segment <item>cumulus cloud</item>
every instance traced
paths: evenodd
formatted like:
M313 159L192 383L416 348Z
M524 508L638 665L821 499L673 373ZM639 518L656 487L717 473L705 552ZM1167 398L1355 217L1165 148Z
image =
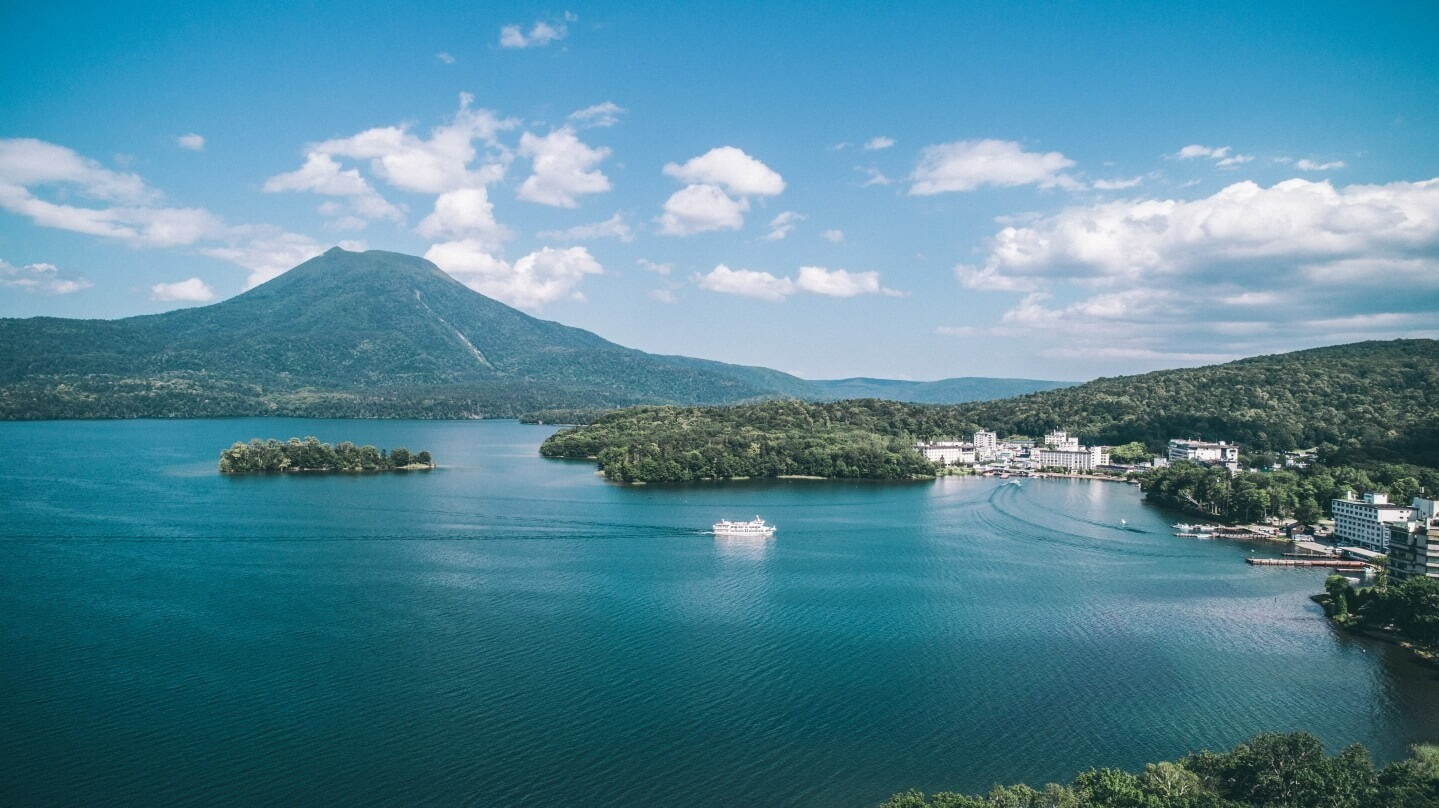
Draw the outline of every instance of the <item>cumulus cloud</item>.
M457 60L449 52L442 51L435 54L435 58L440 62L444 64L454 64Z
M644 270L655 273L662 276L669 276L673 269L673 265L668 263L660 263L641 258L637 260L637 264Z
M246 288L251 288L274 278L297 265L321 254L331 245L323 244L308 236L291 232L269 225L239 225L227 229L220 245L201 247L200 253L230 262L250 270L246 280ZM367 248L363 242L348 240L337 245L349 250L361 251Z
M827 229L821 234L824 239L833 243L842 243L845 238L844 231L837 229Z
M416 135L405 125L372 128L348 137L327 140L312 144L306 149L307 157L314 154L365 161L373 175L388 184L405 191L433 194L495 182L503 177L511 156L498 140L498 134L519 125L516 119L502 117L492 110L472 108L473 96L462 92L457 111L449 121L432 129L427 138ZM471 164L480 155L474 145L477 140L488 148L481 165L472 168Z
M578 128L599 128L615 126L619 121L619 116L625 113L625 109L610 101L606 101L573 112L566 118Z
M547 46L551 43L565 38L569 32L564 22L549 22L541 20L534 22L526 33L522 26L517 24L502 26L500 33L499 43L502 48L519 49ZM569 20L573 22L572 15L566 15Z
M785 188L785 183L781 175L757 159L732 145L715 148L682 164L670 163L664 166L663 173L686 183L720 186L736 196L773 196L782 193Z
M1010 187L1033 184L1045 188L1057 186L1072 189L1082 187L1078 181L1059 172L1075 165L1074 161L1057 152L1026 152L1018 142L991 139L958 141L928 146L921 151L920 159L910 178L912 183L908 194L922 196L942 193L971 191L983 186Z
M769 231L762 239L770 241L782 240L796 227L799 222L804 221L806 217L794 211L784 211L775 216L769 224Z
M779 277L767 272L745 269L733 269L720 263L707 274L695 276L695 281L702 288L712 291L774 302L778 302L795 293L802 292L832 297L851 297L869 294L896 296L903 294L882 286L877 272L851 272L841 269L830 270L824 267L806 266L800 268L795 278Z
M1309 344L1434 331L1439 323L1439 269L1439 178L1421 181L1341 187L1295 178L1265 188L1253 182L1235 183L1210 196L1193 200L1127 200L1068 208L1019 226L1004 227L992 239L983 264L955 267L958 277L971 288L1030 293L1003 317L1004 326L1059 332L1082 347L1109 346L1179 359L1199 345L1240 355ZM1066 288L1082 295L1061 305L1048 302ZM1317 324L1335 323L1330 333Z
M877 136L868 140L862 147L866 150L871 151L887 149L895 145L896 141L892 138L885 136Z
M829 270L823 267L811 266L804 266L799 269L795 284L796 289L816 294L835 297L850 297L869 294L882 294L890 296L898 296L902 293L881 286L879 274L873 271L861 272L851 272L841 269Z
M617 212L609 218L603 221L578 225L566 229L542 231L538 234L540 238L560 242L572 242L608 238L613 238L626 243L634 241L634 233L622 214Z
M794 282L790 279L777 277L771 273L744 269L732 269L723 264L719 264L706 275L697 276L696 281L700 287L712 291L774 302L780 301L795 291Z
M855 170L865 174L867 179L860 183L860 187L867 187L876 185L885 186L892 184L893 181L878 169L870 166L856 166Z
M603 273L602 265L583 247L572 247L561 249L546 247L531 253L510 264L487 251L483 243L471 239L434 244L424 256L474 290L516 307L534 310L557 300L583 298L577 288L585 276Z
M176 144L181 148L194 151L201 151L205 148L206 140L203 136L195 133L191 133L177 136Z
M510 232L496 221L493 212L493 206L484 187L458 189L441 194L437 197L433 211L421 221L416 229L421 235L431 238L462 238L482 241L491 249L496 249L512 236Z
M665 202L662 215L658 219L662 234L681 236L715 230L739 230L743 225L744 213L749 207L747 199L732 199L720 188L713 185L702 184L686 186L673 194Z
M594 168L611 153L608 148L592 148L580 141L573 130L562 126L541 138L527 132L521 138L519 149L520 154L531 159L533 172L519 188L518 197L524 200L557 207L573 208L577 206L576 196L610 191L611 186L607 176Z
M665 304L673 304L677 302L677 297L672 290L663 288L657 288L649 291L647 295L649 298Z
M83 277L64 277L61 271L56 265L48 263L33 263L20 266L16 266L0 258L0 286L20 289L30 293L50 295L63 295L70 294L90 288L93 284Z
M380 196L356 168L344 169L328 154L321 152L311 152L306 157L305 163L294 171L273 176L267 179L262 188L266 193L291 192L311 192L323 195L348 198L353 214L364 219L388 219L400 222L404 220L403 212Z
M212 288L201 279L196 276L185 280L168 283L159 283L151 286L151 298L158 301L203 303L214 300L216 296Z

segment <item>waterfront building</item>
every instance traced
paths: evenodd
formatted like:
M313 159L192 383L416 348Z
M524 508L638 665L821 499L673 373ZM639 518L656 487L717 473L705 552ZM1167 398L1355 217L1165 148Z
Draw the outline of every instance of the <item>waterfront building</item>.
M1168 443L1168 460L1173 461L1187 461L1201 463L1217 463L1227 465L1233 464L1237 467L1239 452L1238 444L1223 442L1207 442L1194 439L1171 439Z
M1065 430L1055 430L1046 434L1042 444L1052 449L1068 451L1078 451L1080 448L1078 444L1078 437L1069 435Z
M974 464L976 460L975 444L953 441L918 442L915 447L926 459L933 463L947 465Z
M996 433L992 431L981 431L974 432L973 441L977 459L982 462L993 459L999 454L999 441Z
M1063 468L1070 473L1080 473L1092 471L1099 466L1108 465L1109 459L1106 447L1076 447L1072 449L1036 449L1035 457L1040 468L1056 467Z
M1388 523L1389 543L1387 568L1391 582L1400 582L1409 578L1423 576L1439 578L1439 512L1439 501L1415 497L1411 503L1412 515L1410 519Z
M1365 493L1362 499L1356 499L1352 492L1344 499L1331 500L1331 510L1335 521L1334 538L1377 552L1385 552L1390 544L1390 523L1408 521L1414 514L1414 508L1388 502L1387 494L1373 492Z

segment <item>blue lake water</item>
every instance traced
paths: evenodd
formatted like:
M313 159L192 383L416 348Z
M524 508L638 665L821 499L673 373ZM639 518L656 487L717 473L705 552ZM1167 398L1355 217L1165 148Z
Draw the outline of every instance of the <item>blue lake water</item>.
M1262 730L1311 730L1332 747L1362 741L1381 761L1401 755L1408 743L1439 738L1439 681L1393 648L1334 633L1306 597L1322 585L1323 571L1251 568L1242 557L1268 548L1176 538L1166 526L1177 517L1144 504L1134 487L1110 483L949 478L929 483L743 482L675 487L606 485L589 464L539 459L535 448L553 428L498 422L252 420L0 423L0 804L351 804L798 806L869 805L902 788L982 790L996 782L1063 780L1089 765L1135 766L1202 747L1226 747ZM431 450L444 469L407 475L222 477L214 469L219 450L238 438L306 436ZM780 527L773 540L721 540L705 533L711 522L759 513Z

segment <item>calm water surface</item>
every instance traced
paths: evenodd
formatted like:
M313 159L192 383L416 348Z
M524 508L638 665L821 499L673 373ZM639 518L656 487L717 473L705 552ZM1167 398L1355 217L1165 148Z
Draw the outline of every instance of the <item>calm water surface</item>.
M1174 538L1165 525L1176 517L1143 504L1133 487L1095 482L947 479L921 485L791 481L624 488L603 483L587 464L539 459L535 447L553 428L501 423L260 420L0 423L0 804L337 804L865 806L903 788L982 790L995 782L1059 780L1093 764L1131 767L1205 746L1224 747L1262 730L1312 730L1332 747L1362 741L1382 760L1439 734L1439 681L1387 647L1334 634L1305 597L1321 585L1322 571L1249 568L1241 559L1255 547ZM446 469L410 475L223 478L214 472L218 451L237 438L307 436L431 450ZM758 513L781 527L773 541L721 540L703 533L713 521Z

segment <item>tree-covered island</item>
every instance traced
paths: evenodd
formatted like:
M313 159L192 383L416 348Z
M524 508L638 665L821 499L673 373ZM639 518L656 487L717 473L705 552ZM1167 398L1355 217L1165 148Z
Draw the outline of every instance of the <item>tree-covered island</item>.
M220 454L219 471L226 474L285 472L365 472L427 470L435 467L429 451L413 453L403 447L385 450L370 445L358 446L350 442L343 442L333 445L321 442L316 437L291 438L287 441L253 439L249 443L237 442Z

